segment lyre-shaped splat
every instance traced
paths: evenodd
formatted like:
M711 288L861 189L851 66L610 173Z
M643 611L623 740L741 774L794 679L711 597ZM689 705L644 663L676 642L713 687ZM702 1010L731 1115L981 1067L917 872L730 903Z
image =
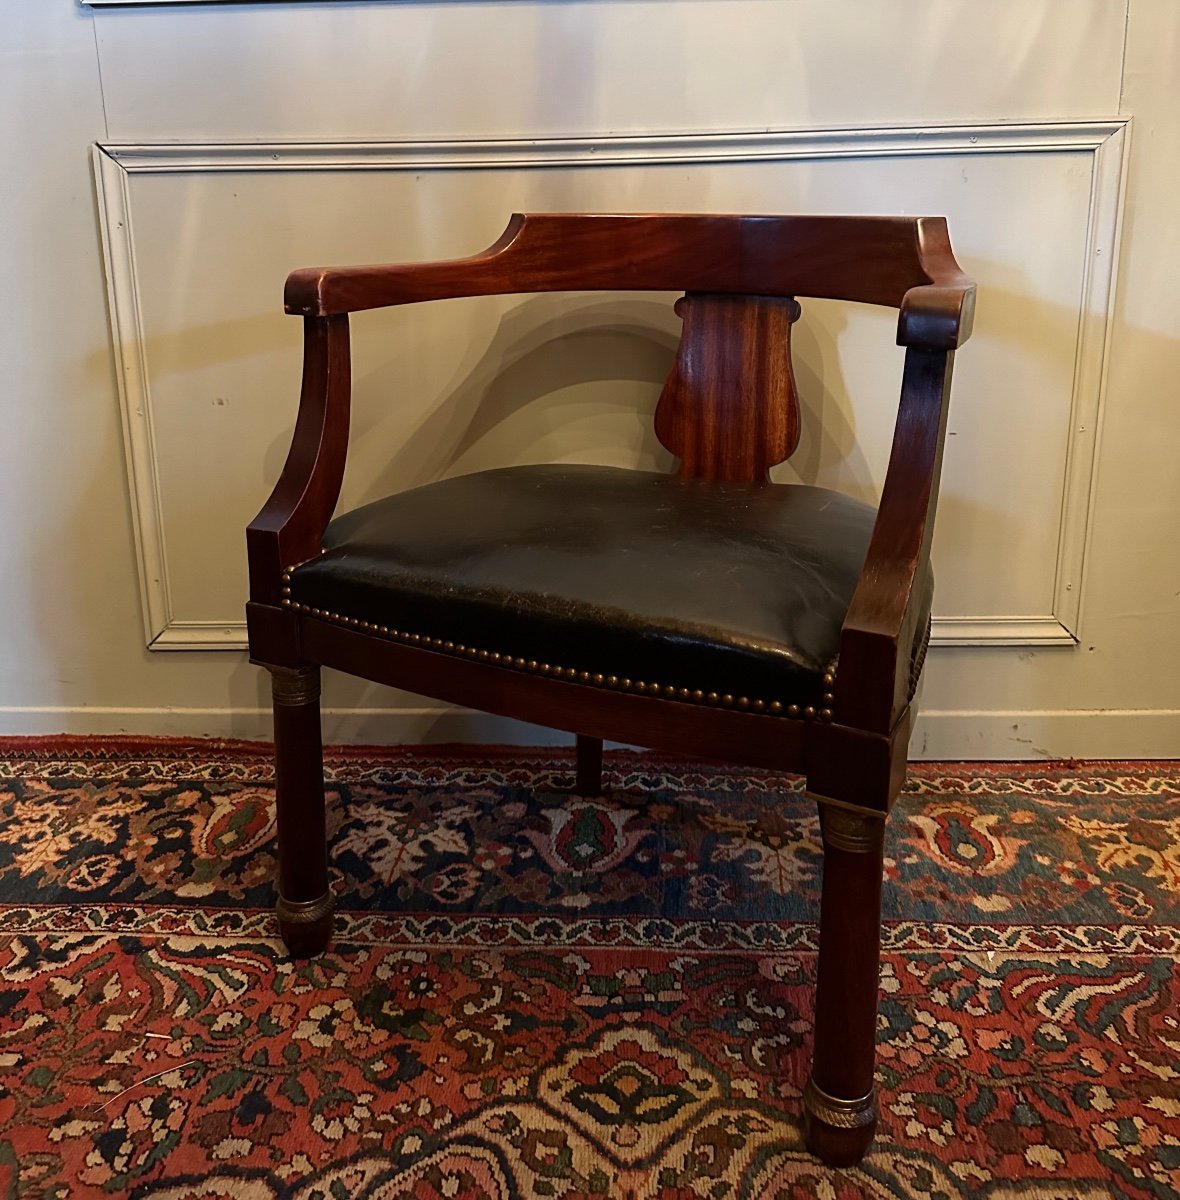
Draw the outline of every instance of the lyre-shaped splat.
M790 328L801 312L793 298L688 293L677 302L676 309L684 323L675 363L662 391L655 415L655 431L662 445L680 458L679 477L738 481L766 480L771 467L789 458L798 444L800 428L798 401L790 354Z

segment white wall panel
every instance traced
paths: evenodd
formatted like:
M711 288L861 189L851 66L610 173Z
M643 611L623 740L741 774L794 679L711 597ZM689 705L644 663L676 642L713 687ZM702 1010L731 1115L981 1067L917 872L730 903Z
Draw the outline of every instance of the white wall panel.
M133 140L338 139L428 138L838 126L1107 116L1117 110L1125 11L1111 0L743 0L403 0L399 3L231 6L104 10L96 15L111 136Z

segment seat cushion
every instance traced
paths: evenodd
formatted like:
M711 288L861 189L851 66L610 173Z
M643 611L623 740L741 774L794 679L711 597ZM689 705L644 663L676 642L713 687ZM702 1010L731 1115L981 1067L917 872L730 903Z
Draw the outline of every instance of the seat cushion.
M876 510L831 490L799 485L724 483L680 480L661 474L594 466L519 466L449 479L385 498L332 520L325 536L323 555L289 572L290 604L392 636L411 634L440 639L462 653L492 652L521 667L584 671L592 681L675 689L681 699L708 699L775 711L824 704L824 675L837 654L840 631L866 552Z

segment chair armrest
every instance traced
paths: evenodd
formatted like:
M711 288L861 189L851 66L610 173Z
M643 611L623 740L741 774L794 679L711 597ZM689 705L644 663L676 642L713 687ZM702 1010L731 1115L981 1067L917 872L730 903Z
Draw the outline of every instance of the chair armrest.
M282 575L285 570L320 553L322 537L336 505L343 477L348 441L350 398L350 342L347 315L306 318L302 387L295 430L282 473L265 505L247 528L251 601L267 604L281 604Z
M929 560L949 404L953 351L912 348L907 350L894 440L881 500L863 567L842 629L836 693L836 721L863 729L887 734L908 705L910 656L925 615L923 597L915 595L915 585Z
M294 271L287 278L284 294L285 309L288 314L315 316L352 312L421 301L485 294L498 290L504 273L502 254L518 240L527 220L522 214L513 214L508 226L494 244L475 255L460 259L419 263L305 268Z
M959 267L954 258L945 219L922 219L917 224L918 256L921 267L929 282L912 287L905 292L900 305L897 340L899 345L936 350L952 350L966 342L972 330L975 304L975 283Z
M935 350L952 350L962 345L972 332L975 305L975 285L968 280L965 284L933 284L914 287L905 294L899 312L897 342L902 346Z

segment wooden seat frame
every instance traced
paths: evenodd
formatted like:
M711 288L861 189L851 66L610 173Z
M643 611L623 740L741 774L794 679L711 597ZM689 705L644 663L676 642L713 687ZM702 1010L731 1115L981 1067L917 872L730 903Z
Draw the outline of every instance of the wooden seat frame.
M327 870L318 675L322 665L449 702L576 733L578 792L597 795L601 785L602 739L611 738L671 752L802 773L821 815L824 866L813 1066L804 1095L807 1144L827 1162L840 1165L860 1160L878 1120L873 1081L878 982L884 820L903 782L911 724L910 700L929 616L919 583L928 568L954 351L970 335L975 287L954 262L943 218L516 214L497 243L474 257L447 262L300 270L287 279L286 310L305 321L303 382L296 428L281 478L248 532L250 599L247 610L251 659L272 675L279 847L278 915L284 941L297 957L318 953L330 937L332 902ZM388 631L291 603L289 571L320 554L343 478L350 422L350 312L453 297L561 290L683 290L684 335L657 413L657 432L688 478L755 480L791 453L798 436L798 410L789 363L789 326L799 312L795 297L824 297L896 307L905 361L892 451L867 557L843 624L837 663L825 678L824 708L803 713L755 711L736 697L704 697L557 669L428 638L391 638ZM726 386L735 365L766 362L766 371L747 387Z

